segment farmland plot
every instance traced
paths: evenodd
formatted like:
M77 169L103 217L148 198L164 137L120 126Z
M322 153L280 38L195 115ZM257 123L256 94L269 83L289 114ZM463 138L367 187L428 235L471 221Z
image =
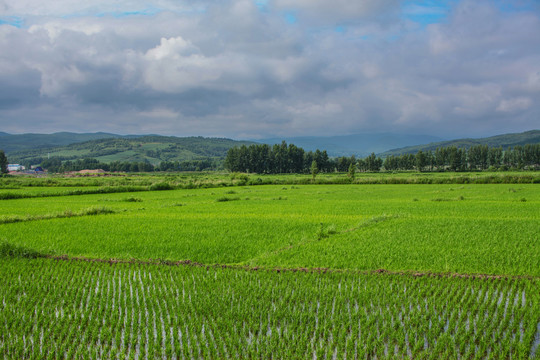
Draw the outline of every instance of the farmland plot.
M252 271L214 267L199 267L104 263L45 259L0 259L0 353L9 358L122 358L139 359L168 358L375 358L539 358L540 287L537 280L486 278L416 277L408 275L361 275L348 273Z
M540 358L540 193L536 184L440 185L293 185L249 186L151 191L148 184L141 192L115 192L105 193L73 183L72 190L59 187L2 189L2 193L27 193L33 198L0 198L0 358L129 358L133 359L238 358L502 358Z
M66 196L47 198L0 200L2 240L46 253L97 258L121 258L187 260L208 264L234 264L271 267L326 267L343 269L450 272L540 276L540 193L536 184L465 185L362 185L262 186ZM67 213L95 215L91 216L63 216ZM10 217L20 217L18 222L10 221Z

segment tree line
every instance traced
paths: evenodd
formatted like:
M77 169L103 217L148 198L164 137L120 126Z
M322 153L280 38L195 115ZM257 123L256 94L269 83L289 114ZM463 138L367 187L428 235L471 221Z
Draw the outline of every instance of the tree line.
M313 173L315 165L317 173L362 171L366 172L415 170L420 171L470 171L519 169L536 170L540 169L540 144L528 144L504 150L500 147L490 147L486 145L478 145L467 148L459 148L455 146L437 148L433 151L419 151L415 154L390 155L384 159L372 153L366 157L357 159L353 156L330 158L325 150L308 151L284 141L276 145L259 144L230 148L225 159L207 158L184 161L162 161L159 165L155 166L148 162L118 161L103 163L93 158L63 161L59 158L42 159L41 166L51 172L79 171L85 169L101 169L112 172L190 171L218 170L224 168L233 172L268 174L297 173ZM0 173L7 173L8 161L4 152L0 149Z
M220 168L220 161L209 158L185 161L162 161L159 165L155 166L149 162L141 161L114 161L109 163L105 163L93 158L89 158L74 160L62 161L61 158L54 157L49 159L45 159L41 162L41 166L50 172L59 173L74 171L100 169L111 172L143 172L166 171L194 171L217 170Z
M335 171L338 165L336 160L330 159L326 151L319 150L306 152L303 148L298 147L293 144L288 144L284 141L280 144L276 144L272 146L265 144L256 144L248 146L235 147L228 150L224 165L225 168L233 172L262 173L270 174L293 173L309 173L313 162L315 160L319 172L331 172ZM350 163L351 158L339 161L339 170L346 171Z
M485 145L479 145L468 148L458 148L454 146L438 148L434 151L419 151L415 154L391 155L384 159L372 153L367 157L356 160L354 156L348 157L329 158L326 151L307 152L303 149L285 142L274 145L261 144L231 148L228 152L224 164L225 168L233 172L241 172L266 174L293 173L311 173L314 161L318 172L343 172L350 171L351 163L361 171L368 171L375 172L383 170L389 171L404 170L429 171L465 171L523 169L540 169L540 144L529 144L512 148L505 150L501 147L489 147Z
M395 156L387 156L381 166L386 170L406 170L429 171L468 171L522 169L530 169L535 170L540 168L540 144L527 144L523 146L517 146L505 150L501 147L490 147L486 145L478 145L467 148L457 148L456 146L435 148L435 151L419 151L415 154L406 154Z

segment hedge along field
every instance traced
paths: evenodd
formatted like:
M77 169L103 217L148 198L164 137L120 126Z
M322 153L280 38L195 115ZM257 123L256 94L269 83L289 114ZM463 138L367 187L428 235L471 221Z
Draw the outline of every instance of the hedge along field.
M409 275L360 275L349 273L319 273L256 271L199 267L107 263L42 259L0 258L0 353L6 358L55 359L60 358L125 359L244 358L315 359L344 358L517 359L540 358L540 285L537 279L482 279L442 277L416 277Z
M50 254L101 258L190 260L207 264L231 264L270 267L323 267L340 269L445 272L540 276L539 206L540 193L536 184L498 184L476 185L447 184L443 185L330 185L260 186L67 196L0 201L0 212L4 217L29 215L25 221L0 224L2 240ZM82 213L94 206L110 210L109 214L81 216L40 219L43 214L55 215L70 211Z

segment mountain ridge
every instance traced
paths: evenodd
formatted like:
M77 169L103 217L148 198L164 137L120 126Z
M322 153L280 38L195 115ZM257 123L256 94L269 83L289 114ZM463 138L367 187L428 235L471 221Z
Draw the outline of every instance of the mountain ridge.
M531 130L519 133L509 133L487 137L479 138L463 138L459 139L436 142L425 144L410 146L392 149L378 154L383 157L394 155L400 155L404 154L415 153L420 150L424 151L433 151L437 148L455 146L459 148L467 148L478 145L487 145L490 147L501 147L504 149L521 145L540 143L540 130Z
M163 161L188 161L204 159L223 159L230 147L260 143L279 144L283 141L302 147L305 151L326 150L331 157L350 156L364 157L373 152L383 157L408 153L415 153L419 150L427 151L449 146L466 147L483 144L493 147L501 147L506 148L529 143L540 143L540 130L530 130L522 133L511 133L481 138L468 138L429 142L402 147L396 146L390 147L389 144L399 144L439 138L433 136L425 135L382 133L356 134L339 136L321 137L312 136L306 137L273 138L254 140L234 140L225 138L185 137L154 135L121 135L102 132L90 133L81 133L61 132L50 134L20 134L12 135L0 131L0 149L4 150L12 163L35 164L49 157L55 157L65 161L86 158L95 158L102 162L124 161L148 162L156 165Z
M123 136L104 132L88 133L58 132L47 134L36 133L10 134L4 132L0 132L1 139L0 148L8 154L17 151L23 151L33 149L39 149L57 147L85 141L106 138L118 138Z
M288 143L292 143L299 147L303 147L305 151L326 150L329 155L334 157L355 155L363 158L371 153L378 153L386 151L390 149L436 141L446 140L436 136L417 134L400 134L383 132L381 133L375 133L355 134L324 137L311 136L301 137L275 138L270 138L255 140L254 141L271 145L279 143L284 140Z

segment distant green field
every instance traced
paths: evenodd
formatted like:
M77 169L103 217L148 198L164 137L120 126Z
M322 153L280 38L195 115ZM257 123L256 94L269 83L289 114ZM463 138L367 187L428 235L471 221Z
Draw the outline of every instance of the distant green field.
M242 187L86 195L0 201L1 216L51 214L97 207L105 207L117 212L105 215L53 219L4 224L1 237L11 243L48 253L101 258L159 258L171 260L190 260L207 264L217 263L272 267L325 267L342 269L450 272L540 276L540 258L539 223L540 193L536 184L455 185L357 185L246 186Z
M0 357L17 359L98 358L106 359L255 358L322 358L539 359L540 351L540 192L535 173L515 173L503 181L516 183L477 184L473 182L500 181L498 174L361 174L354 184L324 184L348 181L345 174L320 175L314 185L309 175L261 176L238 174L199 173L77 178L0 178ZM27 198L12 199L13 194L27 194ZM441 184L426 184L432 178Z

